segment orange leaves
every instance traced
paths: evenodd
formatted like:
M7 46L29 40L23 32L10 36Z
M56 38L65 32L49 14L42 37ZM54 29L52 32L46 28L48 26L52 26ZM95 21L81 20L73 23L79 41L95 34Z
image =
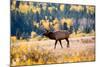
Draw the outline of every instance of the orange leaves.
M63 11L64 11L65 6L63 5L65 4L61 4L60 6L60 10Z
M50 30L50 25L49 27L50 24L48 20L41 20L41 22L44 28L48 30Z
M40 13L41 12L41 8L39 7L33 7L32 10L33 13L37 13L36 12Z
M20 12L25 13L27 13L29 9L29 5L26 4L28 3L20 3L19 8Z
M50 29L50 25L52 25L55 31L56 31L60 30L60 26L59 28L60 25L60 21L61 22L62 26L65 22L70 29L70 26L74 25L73 24L73 19L69 18L64 18L60 20L57 19L59 18L56 18L52 21L54 22L50 22L47 20L41 20L41 23L45 29L49 30Z
M13 0L12 2L11 9L14 10L16 9L15 4L16 6L16 0Z
M32 10L33 13L36 13L37 12L36 7L33 7Z
M64 18L61 20L62 26L65 22L70 29L70 25L71 27L73 24L73 19L69 18Z
M88 6L86 7L87 9L87 13L93 14L95 11L95 7L93 6Z
M58 18L56 18L53 20L53 24L57 24L59 22Z
M37 9L38 14L39 13L41 12L41 8L39 6Z
M71 5L70 9L71 11L75 10L73 11L78 11L79 12L84 10L84 7L79 5Z
M69 27L73 25L73 20L69 18L68 18L64 21L67 23L68 27Z
M48 7L49 12L52 13L53 9L53 7Z
M59 21L56 17L53 21L53 26L55 31L59 30Z

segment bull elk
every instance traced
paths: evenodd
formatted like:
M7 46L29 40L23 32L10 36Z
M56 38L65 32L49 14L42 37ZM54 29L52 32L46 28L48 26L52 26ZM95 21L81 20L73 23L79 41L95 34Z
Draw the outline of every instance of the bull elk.
M56 48L56 45L59 40L59 42L60 44L63 49L63 47L61 41L62 40L64 40L65 39L67 43L67 47L69 47L69 35L72 33L69 31L59 31L51 32L46 30L46 31L43 35L53 40L55 40L55 44L54 49Z

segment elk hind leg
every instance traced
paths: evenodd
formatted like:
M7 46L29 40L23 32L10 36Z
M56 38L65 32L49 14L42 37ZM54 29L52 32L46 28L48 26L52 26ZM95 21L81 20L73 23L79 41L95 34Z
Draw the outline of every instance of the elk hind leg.
M70 39L66 38L67 43L67 47L69 47L69 40Z
M55 41L55 45L54 50L56 48L57 40Z
M62 48L63 48L63 47L60 39L59 41Z

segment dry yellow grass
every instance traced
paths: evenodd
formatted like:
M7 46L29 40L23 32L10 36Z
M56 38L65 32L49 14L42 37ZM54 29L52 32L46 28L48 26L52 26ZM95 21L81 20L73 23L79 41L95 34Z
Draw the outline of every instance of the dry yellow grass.
M11 42L16 42L17 40L16 36L13 36L9 39L11 39Z
M59 44L58 44L56 49L52 48L54 47L54 41L50 40L46 39L48 40L37 40L33 41L35 40L29 41L28 42L26 41L18 40L16 44L16 41L15 43L11 43L11 66L22 65L27 65L42 64L46 64L59 63L63 63L67 62L65 63L75 62L90 61L94 61L95 59L95 50L94 45L95 47L94 39L90 37L86 39L84 38L81 39L81 37L78 42L77 39L73 38L75 39L73 40L70 39L70 48L67 48L66 45L67 44L66 41L61 42L63 43L63 48L61 48ZM88 42L84 41L86 40L90 40Z

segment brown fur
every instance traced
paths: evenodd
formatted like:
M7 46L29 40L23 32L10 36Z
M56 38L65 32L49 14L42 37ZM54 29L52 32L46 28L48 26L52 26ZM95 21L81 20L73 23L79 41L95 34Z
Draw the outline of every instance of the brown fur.
M47 31L47 32L43 34L45 36L53 40L55 40L55 45L54 50L56 47L56 45L59 40L59 42L60 44L63 49L62 45L61 40L65 39L67 42L67 47L69 47L69 38L70 32L66 31L61 31L51 32Z

